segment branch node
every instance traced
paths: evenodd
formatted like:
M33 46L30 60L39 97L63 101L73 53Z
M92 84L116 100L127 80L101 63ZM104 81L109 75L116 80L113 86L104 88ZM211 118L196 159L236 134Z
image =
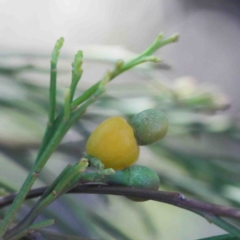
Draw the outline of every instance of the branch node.
M186 200L186 198L183 194L179 193L178 196L179 200Z
M56 191L54 191L56 190L52 191L52 195L56 197L58 195Z
M33 175L35 178L38 178L39 174L39 172L34 172Z

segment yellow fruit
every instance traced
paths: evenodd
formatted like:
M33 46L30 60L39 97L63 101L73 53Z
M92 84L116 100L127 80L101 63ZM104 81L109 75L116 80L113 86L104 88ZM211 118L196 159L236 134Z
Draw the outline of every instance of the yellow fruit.
M87 142L86 149L87 154L91 155L99 159L105 166L105 168L112 168L116 170L120 170L127 167L131 165L138 159L139 155L139 147L137 144L132 127L121 117L113 117L106 120L97 127L92 133L89 138Z

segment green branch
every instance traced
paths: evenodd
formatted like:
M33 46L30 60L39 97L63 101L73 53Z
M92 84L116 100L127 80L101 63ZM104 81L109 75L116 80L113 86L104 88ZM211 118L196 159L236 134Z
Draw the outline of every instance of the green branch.
M10 238L8 239L11 240L18 240L22 237L26 236L29 233L33 232L35 230L39 230L39 229L47 227L53 225L55 222L55 220L51 219L47 220L45 220L34 224L30 226L30 227L22 231L21 231L17 234Z
M88 165L88 163L87 159L83 158L78 162L78 163L70 165L68 165L56 179L48 188L35 205L22 221L4 235L4 240L8 240L22 232L26 229L28 229L31 224L32 224L39 214L42 211L51 203L63 194L72 188L76 183L81 176L81 175L86 169Z
M16 215L28 193L42 169L69 129L84 113L89 105L90 105L104 92L106 84L120 74L129 69L134 67L139 64L148 61L158 61L158 58L150 56L154 51L167 44L177 41L178 37L177 35L164 40L162 35L159 35L156 41L147 49L141 54L135 58L125 63L122 61L118 61L113 71L106 73L102 80L92 86L79 97L74 100L69 108L69 103L73 98L77 84L81 77L82 72L81 68L82 62L82 52L80 51L76 54L72 72L72 79L69 96L65 98L65 103L62 110L59 114L57 118L55 118L56 96L56 80L57 74L56 70L59 53L59 51L63 44L63 38L59 39L53 51L51 63L51 71L50 90L49 99L50 103L49 112L49 123L46 129L44 137L36 159L34 164L14 201L8 211L0 226L0 238L4 235L8 227Z
M57 71L57 67L58 59L60 52L61 47L63 46L64 40L63 38L60 38L57 42L52 53L51 64L50 84L49 105L49 124L52 125L55 119L56 103L56 87Z

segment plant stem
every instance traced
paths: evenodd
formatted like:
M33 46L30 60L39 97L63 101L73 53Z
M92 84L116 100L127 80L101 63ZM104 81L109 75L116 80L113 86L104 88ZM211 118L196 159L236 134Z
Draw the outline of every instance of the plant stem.
M5 240L9 239L14 236L28 228L33 222L37 217L41 211L45 208L57 198L59 197L70 189L74 187L76 183L75 184L76 175L77 177L77 181L81 176L82 172L83 172L87 169L88 163L87 159L83 158L76 164L68 165L62 172L53 183L42 196L31 210L23 220L17 225L4 235Z
M173 192L154 191L150 190L126 187L99 185L80 185L68 192L70 193L83 193L106 194L110 194L123 196L134 197L142 198L148 200L153 200L170 204L193 212L205 218L216 225L234 235L240 237L240 230L231 224L220 218L219 216L231 217L232 218L240 219L240 210L235 208L228 207L207 203L185 198L182 194ZM83 175L82 179L79 180L83 182L90 180L91 181L102 181L102 176L95 175L90 173L90 174ZM38 188L40 189L35 189L29 192L28 198L32 198L37 197L42 195L46 188ZM10 203L10 196L4 197L6 201L5 205ZM11 195L12 200L15 195ZM4 205L4 203L1 204Z
M151 55L152 54L160 48L168 44L173 43L178 41L179 37L178 33L169 38L165 39L163 39L163 34L159 34L154 42L144 51L137 57L132 61L130 61L126 64L125 64L124 68L128 69L130 64L131 65L134 64L143 58L144 58Z
M82 61L83 55L82 51L78 51L78 52L75 56L74 62L72 64L72 79L70 89L71 89L70 102L72 102L77 85L82 75L83 70L82 69Z
M112 186L102 185L97 184L95 185L80 185L68 192L69 194L73 193L78 194L84 193L101 194L109 194L123 196L136 197L152 200L169 204L192 211L196 211L218 216L227 217L235 219L240 219L240 209L224 206L209 203L187 198L181 194L176 192L156 191L149 190L136 188L116 186ZM10 194L10 195L0 198L0 208L11 204L16 196L16 194ZM41 196L47 188L45 187L35 189L31 190L26 198L29 199ZM84 183L87 181L92 181L97 178L91 173L84 175L79 181ZM99 179L100 182L103 179Z
M50 220L45 220L34 224L32 225L27 229L20 232L14 236L8 239L11 240L18 240L22 237L28 234L28 233L33 231L36 230L47 227L54 224L56 222L52 219L48 219Z
M70 97L71 93L71 90L68 88L67 88L65 93L64 106L64 121L67 121L69 118L71 111L71 107L70 103L71 99L70 100L71 96Z
M76 107L85 101L89 98L89 96L93 95L98 88L100 84L100 81L98 82L97 83L93 85L88 89L79 97L73 101L71 105L73 109L74 108Z
M28 176L22 186L17 196L12 205L11 205L7 214L2 222L0 230L0 237L2 237L6 230L8 226L11 222L15 216L17 211L18 211L29 190L30 190L38 175L46 163L49 158L56 148L62 139L62 138L68 129L66 129L66 123L62 122L59 126L56 132L43 152L33 166ZM84 112L86 108L91 103L84 105L84 109L82 109L82 113Z
M166 44L174 42L179 38L175 36L162 41L162 34L150 47L137 57L133 59L125 64L118 62L113 72L108 72L102 80L95 84L86 91L78 98L71 103L71 113L68 120L64 122L64 113L68 116L69 106L59 114L59 115L55 120L56 92L56 79L57 75L56 68L60 49L62 46L64 40L63 38L59 39L55 46L54 50L52 54L51 68L50 95L49 99L50 103L49 114L49 123L46 129L45 134L36 159L34 164L14 201L10 207L0 226L0 238L4 235L9 225L13 220L16 214L40 172L68 130L80 117L85 111L87 107L97 99L104 91L104 87L108 82L121 73L145 61L147 56ZM73 67L73 74L70 99L73 97L76 84L79 80L81 76L81 63L82 53L80 51L75 58L78 62ZM82 104L77 110L73 111L73 109Z
M12 221L12 220L15 216L17 211L20 207L28 192L31 188L33 184L37 177L37 174L33 172L34 168L32 168L20 191L16 197L14 201L10 207L8 212L1 224L0 233L0 237L2 237L8 227L8 226ZM22 190L23 188L24 190L24 191Z
M159 59L155 58L157 57L149 56L160 48L168 44L174 43L174 42L178 41L179 37L180 36L176 34L169 38L165 39L162 40L163 35L161 34L160 33L156 40L152 43L152 45L135 58L125 63L121 60L117 61L115 69L111 72L109 80L110 81L120 74L130 69L139 64L146 62L153 61L155 62ZM72 103L72 107L76 107L77 106L86 100L86 95L89 94L93 94L97 89L102 80L101 80L95 84L88 89L85 93L78 98L73 101Z
M62 122L59 126L56 132L43 152L37 160L33 166L28 176L11 206L10 206L9 210L7 214L2 222L0 230L0 238L4 234L9 224L15 216L26 196L36 179L39 173L42 169L51 155L54 151L62 139L65 134L68 130L73 124L73 123L77 121L81 115L85 112L86 108L96 100L98 96L102 94L102 90L98 90L94 96L90 98L83 104L72 114L67 122Z
M53 123L55 119L56 103L56 88L57 70L57 64L60 51L60 50L63 45L64 39L62 38L60 38L57 42L52 53L51 64L50 82L50 86L49 103L49 125L51 126Z

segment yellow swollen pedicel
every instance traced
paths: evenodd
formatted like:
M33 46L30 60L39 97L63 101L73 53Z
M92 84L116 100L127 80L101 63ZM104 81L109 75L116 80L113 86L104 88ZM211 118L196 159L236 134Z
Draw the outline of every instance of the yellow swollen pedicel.
M87 142L86 149L87 154L89 154L99 159L105 166L105 168L112 168L115 170L120 170L131 165L136 162L139 156L139 147L134 136L134 132L131 126L127 122L126 120L121 117L111 117L99 125L92 133L89 138Z

